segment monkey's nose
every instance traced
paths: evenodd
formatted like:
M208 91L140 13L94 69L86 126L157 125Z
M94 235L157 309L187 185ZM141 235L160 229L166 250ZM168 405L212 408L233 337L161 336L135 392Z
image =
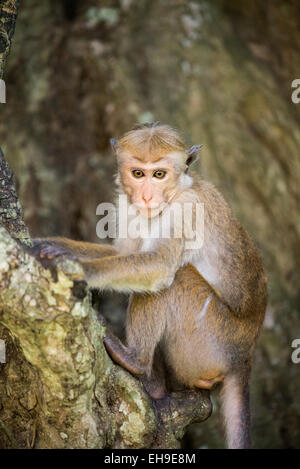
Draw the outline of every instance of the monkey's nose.
M144 202L148 203L149 202L152 200L152 193L150 192L144 192L142 196Z

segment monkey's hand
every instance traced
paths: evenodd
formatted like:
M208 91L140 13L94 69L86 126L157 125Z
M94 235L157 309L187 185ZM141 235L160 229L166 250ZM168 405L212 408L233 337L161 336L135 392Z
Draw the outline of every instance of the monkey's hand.
M33 247L29 248L25 248L26 252L34 257L42 263L45 264L50 261L58 257L68 257L76 260L75 256L70 254L65 248L59 245L52 241L35 239L33 241Z
M46 241L48 242L42 242L42 243L35 246L39 252L39 256L42 260L44 258L48 259L52 259L61 256L65 256L69 255L68 251L64 248L52 242ZM75 259L75 256L71 256L74 257Z
M82 280L84 277L84 273L82 268L77 257L70 253L65 247L61 246L53 241L37 239L33 240L34 246L31 248L25 248L26 252L36 258L45 268L50 269L53 274L57 269L61 270L69 276L74 280Z

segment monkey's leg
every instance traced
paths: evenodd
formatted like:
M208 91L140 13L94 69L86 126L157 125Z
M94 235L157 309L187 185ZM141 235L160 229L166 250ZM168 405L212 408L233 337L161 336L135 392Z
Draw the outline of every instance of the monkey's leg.
M158 348L157 348L155 352L153 364L152 369L150 375L146 373L141 376L140 379L144 386L148 394L154 399L162 399L168 394L167 391L165 376L165 369L164 364L162 359L162 355Z
M159 399L163 397L167 394L165 380L164 364L161 353L159 349L159 343L163 336L165 329L166 314L168 290L165 290L158 295L144 295L136 294L132 295L127 312L126 329L126 335L128 346L135 351L136 356L144 368L145 372L140 378L146 390L153 399Z
M120 340L116 337L108 330L104 342L108 352L114 361L132 373L139 375L146 390L152 398L157 399L166 396L166 388L164 378L163 364L160 360L160 355L157 349L157 346L163 334L165 321L165 313L164 309L165 301L160 301L165 297L166 293L159 295L142 295L136 294L132 295L127 312L126 331L127 347L122 344ZM153 368L153 358L156 351L156 356L155 365Z

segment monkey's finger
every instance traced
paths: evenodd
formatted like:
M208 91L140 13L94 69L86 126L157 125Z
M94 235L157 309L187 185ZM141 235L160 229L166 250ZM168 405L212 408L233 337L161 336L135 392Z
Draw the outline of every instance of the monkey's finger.
M57 245L54 245L48 244L46 245L41 247L40 252L40 256L41 258L45 258L52 259L59 256L65 256L69 255L68 251L65 249Z

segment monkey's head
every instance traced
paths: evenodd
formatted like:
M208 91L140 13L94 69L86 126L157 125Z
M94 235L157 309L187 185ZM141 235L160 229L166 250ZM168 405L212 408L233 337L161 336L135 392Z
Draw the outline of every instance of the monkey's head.
M118 159L118 172L117 183L129 198L130 202L137 207L142 216L152 218L160 214L177 193L190 185L192 181L187 174L188 169L192 162L197 159L200 146L195 146L187 151L184 143L178 133L169 126L155 123L151 124L144 124L136 126L119 140L111 139L111 143Z

